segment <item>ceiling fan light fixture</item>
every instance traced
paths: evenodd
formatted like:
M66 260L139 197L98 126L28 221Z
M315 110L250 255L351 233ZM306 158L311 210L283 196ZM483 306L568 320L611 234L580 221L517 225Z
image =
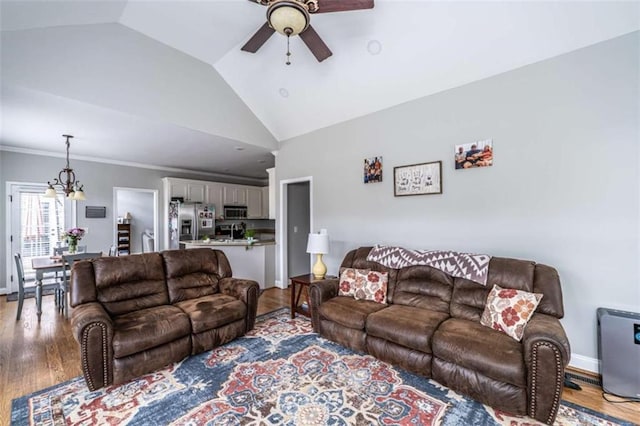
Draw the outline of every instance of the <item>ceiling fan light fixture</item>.
M297 2L298 1L283 0L272 2L267 11L267 20L272 28L279 33L288 36L294 36L299 34L308 28L310 20L309 13L305 5Z

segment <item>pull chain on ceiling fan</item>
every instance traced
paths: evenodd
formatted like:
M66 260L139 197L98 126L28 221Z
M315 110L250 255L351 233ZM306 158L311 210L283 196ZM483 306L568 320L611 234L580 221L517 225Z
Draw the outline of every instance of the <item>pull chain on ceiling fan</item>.
M348 11L352 10L369 9L374 7L374 0L248 0L257 3L267 6L267 21L240 50L255 53L271 36L275 31L287 36L287 65L290 65L290 57L289 40L291 36L299 35L303 41L311 51L319 62L331 56L333 54L310 24L310 13L322 13Z

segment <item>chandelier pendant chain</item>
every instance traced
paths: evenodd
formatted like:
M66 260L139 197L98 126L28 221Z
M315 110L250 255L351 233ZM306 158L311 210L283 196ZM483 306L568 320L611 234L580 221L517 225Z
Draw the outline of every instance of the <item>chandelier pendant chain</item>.
M290 51L290 36L291 35L287 34L287 52L286 54L287 58L286 65L290 65L291 64L290 59L291 54Z

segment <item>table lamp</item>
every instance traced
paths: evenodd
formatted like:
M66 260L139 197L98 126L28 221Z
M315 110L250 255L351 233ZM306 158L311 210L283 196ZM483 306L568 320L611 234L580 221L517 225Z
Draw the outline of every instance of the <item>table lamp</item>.
M328 253L329 245L329 238L326 229L322 229L319 233L310 233L308 236L307 253L313 254L317 254L317 260L313 267L312 272L315 279L323 279L327 271L327 267L322 260L322 255Z

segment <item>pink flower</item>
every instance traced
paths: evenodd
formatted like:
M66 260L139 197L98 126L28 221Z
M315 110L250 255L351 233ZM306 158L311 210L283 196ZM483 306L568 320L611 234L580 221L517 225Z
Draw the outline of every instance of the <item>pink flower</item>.
M84 236L85 232L84 228L80 228L76 227L77 228L72 228L66 231L64 235L66 237L71 237L75 238L79 240Z

